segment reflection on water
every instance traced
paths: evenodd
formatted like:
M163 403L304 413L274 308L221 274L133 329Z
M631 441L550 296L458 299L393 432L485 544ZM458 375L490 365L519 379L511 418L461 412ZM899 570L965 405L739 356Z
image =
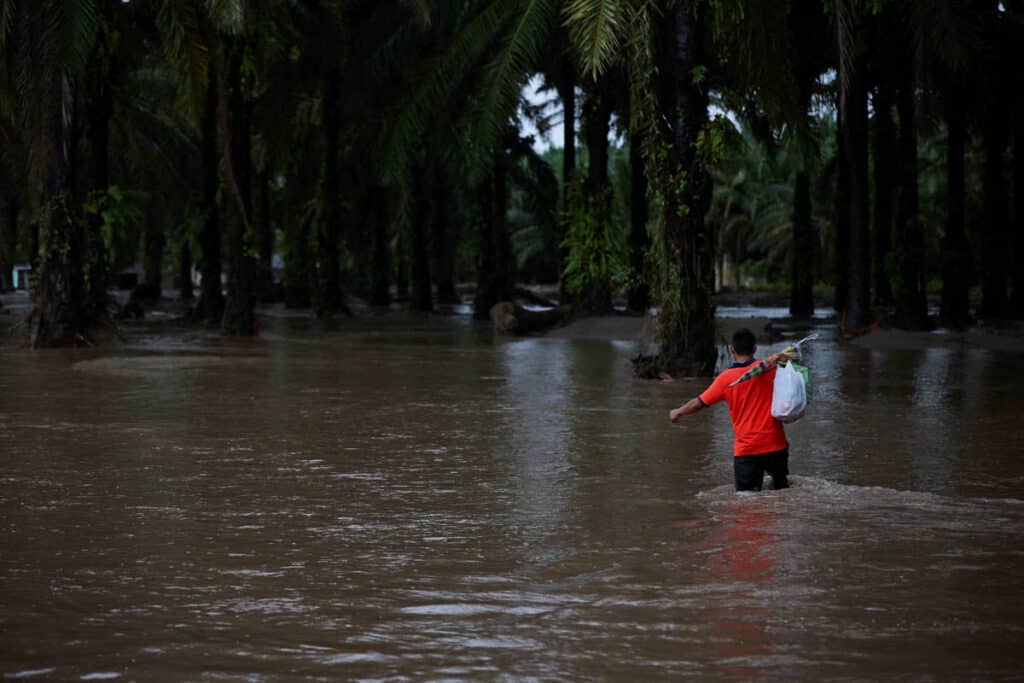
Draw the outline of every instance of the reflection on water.
M676 427L668 424L667 410L702 390L705 381L639 382L630 377L631 344L557 339L498 340L467 319L382 317L347 324L275 319L259 341L230 341L206 334L136 336L125 349L64 354L0 350L0 536L0 675L11 680L571 679L638 680L1000 679L1017 677L1024 634L1019 568L1024 560L1020 398L1006 358L979 351L872 351L821 341L806 350L816 385L807 417L789 427L793 488L749 496L733 494L728 415L713 408Z

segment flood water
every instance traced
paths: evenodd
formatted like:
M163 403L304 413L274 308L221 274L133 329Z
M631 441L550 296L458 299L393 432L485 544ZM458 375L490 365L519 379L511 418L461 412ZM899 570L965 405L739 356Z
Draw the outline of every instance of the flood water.
M807 417L789 428L793 489L741 495L732 492L731 433L726 407L716 406L672 426L667 411L702 390L704 382L652 383L631 378L632 342L498 339L465 317L383 318L319 327L308 321L271 320L260 339L235 342L197 331L145 328L132 333L127 346L83 353L0 350L0 670L3 680L243 681L334 680L967 680L1019 680L1024 662L1024 400L1017 356L978 350L872 351L826 339L813 344L807 358L816 384Z

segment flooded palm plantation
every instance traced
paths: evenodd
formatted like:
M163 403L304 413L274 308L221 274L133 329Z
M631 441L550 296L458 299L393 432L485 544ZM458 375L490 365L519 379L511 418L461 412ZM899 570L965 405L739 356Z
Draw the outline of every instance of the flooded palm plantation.
M705 381L645 382L631 377L632 341L494 338L488 326L460 317L403 318L384 316L315 329L309 320L276 320L257 340L226 340L214 334L144 327L119 348L78 352L0 351L0 477L0 672L5 680L635 680L1018 679L1024 650L1024 511L1020 382L1004 355L979 349L872 350L834 341L828 326L806 355L816 383L807 417L790 427L792 489L740 495L732 493L731 429L723 406L672 426L667 411L702 390Z

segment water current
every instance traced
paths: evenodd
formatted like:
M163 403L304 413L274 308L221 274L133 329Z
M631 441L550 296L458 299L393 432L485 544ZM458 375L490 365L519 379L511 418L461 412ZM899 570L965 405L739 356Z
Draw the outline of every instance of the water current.
M835 342L826 325L806 356L816 382L808 415L790 427L792 489L754 494L733 493L728 411L720 405L672 426L667 411L702 390L705 381L648 382L632 379L629 359L637 347L629 341L496 338L464 316L414 319L386 316L322 326L303 320L272 320L258 340L231 341L210 333L147 326L131 333L125 345L90 351L31 352L9 347L0 350L0 670L2 680L235 681L346 680L1020 680L1024 663L1024 460L1020 355L974 350L875 351Z

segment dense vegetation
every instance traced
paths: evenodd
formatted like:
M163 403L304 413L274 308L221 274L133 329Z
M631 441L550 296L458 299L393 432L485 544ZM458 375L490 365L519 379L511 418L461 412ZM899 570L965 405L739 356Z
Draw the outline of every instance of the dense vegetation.
M18 260L34 264L32 343L40 347L86 339L109 318L111 273L140 261L150 293L171 286L193 302L193 317L233 335L254 334L256 302L278 299L324 316L348 313L353 296L382 307L398 297L420 312L457 300L456 282L475 279L474 314L483 318L523 280L560 282L562 297L583 313L607 311L617 293L637 312L657 304L661 353L638 363L639 372L710 372L714 363L714 297L716 286L741 286L741 274L789 284L793 317L810 316L817 288L829 288L846 327L864 328L882 311L906 330L928 328L927 293L941 293L941 321L955 327L1024 314L1024 218L1019 199L1024 178L1024 88L1018 63L1024 3L1015 1L731 0L0 0L0 134L0 285ZM538 78L555 104L565 133L560 146L542 158L520 125L551 126L550 108L524 98L524 85ZM284 259L280 283L273 276L274 254ZM170 262L178 274L173 284L161 279ZM198 293L191 289L194 264L202 274Z

